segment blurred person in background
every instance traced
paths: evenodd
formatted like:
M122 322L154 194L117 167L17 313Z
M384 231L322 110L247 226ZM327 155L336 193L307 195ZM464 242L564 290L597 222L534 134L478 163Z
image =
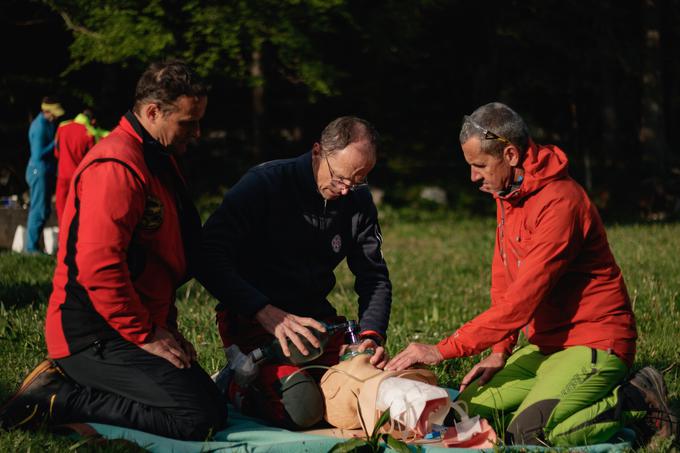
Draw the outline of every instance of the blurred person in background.
M58 99L52 96L45 96L41 104L41 111L32 122L29 128L28 136L30 147L30 156L26 171L26 178L29 188L30 201L28 214L26 243L24 249L26 253L32 254L41 253L39 246L40 237L44 227L51 213L51 200L54 188L56 167L56 162L54 156L54 148L56 129L56 120L65 113Z
M54 152L57 163L56 202L56 212L58 221L60 222L68 193L71 179L76 168L90 149L100 139L108 135L108 131L96 127L96 119L94 115L94 111L91 107L87 107L73 119L60 123L56 133Z

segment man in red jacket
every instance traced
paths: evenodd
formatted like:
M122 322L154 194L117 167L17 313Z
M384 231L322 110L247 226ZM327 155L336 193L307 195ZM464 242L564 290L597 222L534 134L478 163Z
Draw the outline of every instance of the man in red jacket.
M387 364L386 369L404 369L416 363L435 364L447 359L478 354L489 348L492 352L463 377L460 399L466 401L471 411L491 420L499 420L515 444L583 445L606 441L627 421L645 418L648 434L653 430L669 437L677 428L676 418L670 413L662 375L650 367L644 368L629 382L624 381L634 361L636 334L635 320L621 272L612 255L599 214L581 186L568 175L566 154L554 145L537 145L532 141L523 119L506 105L491 102L464 119L460 139L465 158L471 168L471 180L496 199L498 224L492 270L491 307L436 345L412 343ZM530 344L512 352L521 330Z
M201 440L220 429L226 421L226 405L212 380L196 361L195 349L178 330L174 291L191 277L200 230L200 219L188 195L173 155L184 153L188 142L200 135L199 123L207 106L206 89L181 62L152 64L138 81L133 109L125 114L116 129L89 152L74 173L63 214L57 265L47 312L45 337L50 360L42 362L26 379L14 397L0 409L0 428L32 427L45 418L50 425L75 421L107 423L180 439Z

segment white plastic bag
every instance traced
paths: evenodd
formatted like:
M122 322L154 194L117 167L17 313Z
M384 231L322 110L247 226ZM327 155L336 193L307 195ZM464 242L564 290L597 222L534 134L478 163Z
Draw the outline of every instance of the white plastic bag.
M479 449L494 448L498 445L498 441L497 436L493 428L486 419L476 416L470 417L467 413L468 410L467 405L464 401L452 402L451 406L458 414L461 420L454 423L454 427L446 429L442 442L446 447Z
M460 422L454 420L454 426L455 426L459 441L464 441L472 438L476 434L482 432L479 414L470 418L467 413L467 404L463 401L451 403L451 407L457 412L461 419ZM460 406L465 405L465 410Z
M432 424L442 424L448 412L451 402L448 392L443 388L410 379L391 377L382 381L379 386L376 402L376 409L383 412L389 409L391 419L401 424L404 428L414 432L421 437L432 430Z

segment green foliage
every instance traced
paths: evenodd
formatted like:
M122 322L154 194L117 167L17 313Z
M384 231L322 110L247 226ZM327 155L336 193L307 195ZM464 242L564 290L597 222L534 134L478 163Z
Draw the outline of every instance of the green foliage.
M535 0L507 3L428 0L417 1L281 0L101 0L13 0L0 3L8 65L0 76L4 141L3 162L9 157L19 181L12 192L26 189L21 174L25 162L27 118L36 113L41 94L56 93L101 107L110 126L128 106L132 86L142 67L152 59L179 57L189 61L213 84L203 143L206 156L246 156L242 170L262 160L293 155L317 139L320 123L338 114L356 114L372 121L381 133L380 161L370 180L386 189L387 203L411 202L408 186L431 183L446 189L454 208L469 208L476 203L471 190L458 190L469 176L457 139L461 116L488 101L501 99L523 115L537 143L554 143L568 152L570 173L584 184L605 217L678 219L680 155L671 135L680 119L680 59L676 58L680 41L680 1L641 2L599 1L584 7L578 2ZM213 173L203 183L208 191L224 181ZM70 46L70 59L63 49Z
M335 445L328 453L343 453L358 452L371 452L376 450L372 450L366 439L358 438L353 438L343 442Z
M370 434L369 434L362 415L359 413L365 435L365 438L353 438L337 444L331 449L329 453L351 453L349 452L360 453L364 452L371 453L376 453L384 450L385 445L390 449L400 453L410 453L411 451L408 446L403 442L386 433L380 433L380 429L390 420L390 412L387 410L381 414L380 418L376 422Z
M142 2L134 2L104 1L95 7L92 2L80 0L56 1L46 1L52 8L61 13L72 29L74 40L70 47L72 61L69 70L77 69L91 62L112 63L126 63L131 60L144 61L160 58L176 43L169 25L163 19L165 14L161 0L153 0Z
M334 81L339 73L324 61L323 56L315 49L313 34L318 33L329 33L331 29L328 24L330 17L341 13L344 1L338 0L324 2L292 0L284 1L259 0L255 1L240 1L227 4L215 2L206 6L204 1L185 2L184 11L188 17L189 26L183 34L187 47L183 54L184 58L195 63L199 71L205 74L225 74L240 80L246 80L252 86L265 85L265 78L261 72L253 72L253 64L258 63L257 58L262 59L265 47L275 53L279 70L292 80L306 85L312 93L327 95L334 94Z
M335 81L342 73L326 62L314 44L318 35L331 33L333 20L343 18L345 0L324 1L312 0L262 0L229 2L189 0L178 6L162 0L103 1L97 4L83 0L44 0L52 9L61 14L73 34L74 40L70 47L72 61L69 70L78 69L91 62L127 64L134 62L145 62L166 57L178 57L190 62L201 75L228 76L252 86L259 86L267 83L261 68L265 50L272 51L276 57L270 62L290 80L307 86L311 94L327 96L336 93Z

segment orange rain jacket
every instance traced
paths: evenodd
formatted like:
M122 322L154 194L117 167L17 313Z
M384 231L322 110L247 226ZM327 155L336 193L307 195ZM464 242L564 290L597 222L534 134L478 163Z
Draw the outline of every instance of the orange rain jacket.
M566 154L554 145L539 146L531 142L523 162L524 178L519 188L504 196L496 196L498 224L492 270L491 307L436 345L444 358L474 355L490 347L495 352L510 354L517 340L518 332L523 329L530 343L537 345L546 354L572 346L585 346L613 352L630 367L635 356L636 326L624 280L611 252L600 216L582 187L568 175Z

